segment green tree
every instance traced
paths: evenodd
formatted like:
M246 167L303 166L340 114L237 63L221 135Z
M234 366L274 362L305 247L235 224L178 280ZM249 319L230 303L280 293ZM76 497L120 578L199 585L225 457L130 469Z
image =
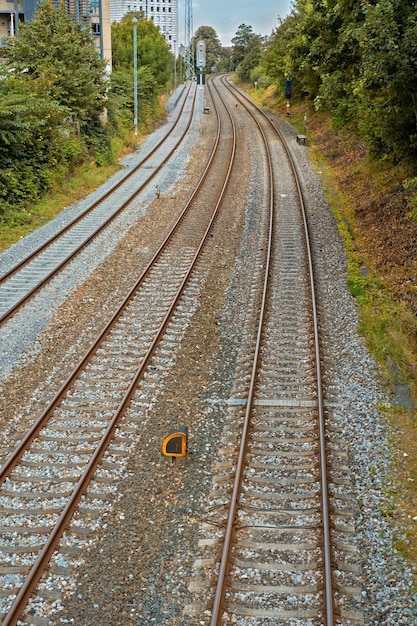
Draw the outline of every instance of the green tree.
M56 161L55 149L59 142L59 138L62 134L61 129L64 124L69 112L67 108L60 105L55 101L45 97L42 93L44 86L25 77L16 77L12 75L7 78L0 79L0 161L4 164L18 158L36 157L41 164L45 163L49 165Z
M232 58L234 65L235 70L241 61L242 62L245 56L250 42L254 35L252 27L244 24L240 24L234 38L232 38L233 49L232 50Z
M330 112L336 125L348 124L362 136L375 154L396 160L417 156L417 17L414 4L408 0L296 0L290 15L282 21L268 42L260 63L265 72L282 88L283 80L291 74L295 95L309 97L316 107ZM241 27L236 56L244 50L242 43L249 34L247 27Z
M18 221L25 220L25 207L39 199L57 177L67 174L74 165L87 157L89 147L95 155L109 149L109 139L99 122L99 116L105 106L107 83L104 63L98 58L90 33L82 30L67 14L63 4L56 6L47 0L42 0L34 19L21 27L19 37L11 41L6 64L1 66L0 85L0 214L11 216Z
M8 65L14 68L14 71L24 73L34 80L41 80L44 87L43 95L66 107L74 121L82 125L102 112L105 105L105 96L107 85L105 70L105 63L98 58L90 31L82 29L67 13L63 1L57 7L49 0L42 0L33 20L21 26L19 38L13 39L10 47Z
M196 32L192 40L192 44L195 48L198 41L203 40L206 44L206 65L203 69L207 72L211 72L213 67L217 69L222 53L222 47L215 29L209 26L201 26Z
M396 159L401 158L405 150L417 155L417 20L414 8L405 0L380 0L373 4L366 2L364 6L365 17L360 33L361 58L360 79L356 91L358 110L359 126L377 154L389 153Z
M232 52L232 47L222 47L221 49L217 66L217 72L228 72L233 69Z
M44 96L45 87L41 79L34 80L25 75L13 75L2 65L0 79L0 217L13 208L14 220L23 221L26 215L20 211L25 205L36 202L45 190L49 190L53 177L53 172L59 169L66 170L82 156L83 148L79 140L72 135L68 122L69 110L50 98Z
M261 36L254 33L251 26L241 24L238 29L236 35L232 40L233 48L232 55L232 59L235 67L241 80L248 80L251 72L259 63L262 54L263 46L263 40Z
M249 80L252 69L253 70L258 66L262 53L262 38L256 35L254 38L252 38L248 45L246 53L242 61L238 64L237 70L239 77L243 80Z
M152 20L147 20L142 12L132 12L125 15L121 21L112 25L112 58L113 68L115 72L123 70L133 71L133 17L138 18L137 29L137 50L138 68L147 67L153 76L154 80L160 91L164 90L173 70L173 56L166 41L164 36Z
M159 98L173 74L174 58L163 35L153 21L146 19L142 12L133 12L125 15L121 21L112 25L112 50L113 70L111 78L111 90L109 96L109 105L111 112L117 111L111 118L113 123L126 134L130 132L133 122L134 97L133 90L133 18L137 17L137 45L139 125L143 129L155 115L159 105Z

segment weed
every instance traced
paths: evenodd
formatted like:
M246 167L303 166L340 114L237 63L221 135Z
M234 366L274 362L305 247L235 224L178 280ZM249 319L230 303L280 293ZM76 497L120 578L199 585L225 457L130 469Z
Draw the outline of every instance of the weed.
M406 192L407 203L410 210L410 216L415 220L417 220L417 177L413 177L404 181L403 186Z
M69 205L85 196L107 180L107 179L121 167L115 164L100 168L93 167L89 164L85 164L76 169L69 180L56 181L47 195L40 201L32 207L30 212L24 211L14 212L10 209L2 217L0 235L0 251L5 249L29 233L54 219L59 212Z

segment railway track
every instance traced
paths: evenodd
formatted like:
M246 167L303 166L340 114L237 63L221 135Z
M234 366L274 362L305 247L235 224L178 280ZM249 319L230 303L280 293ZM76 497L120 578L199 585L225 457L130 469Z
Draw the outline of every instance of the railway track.
M235 158L235 131L231 115L223 109L217 113L218 129L211 157L193 194L170 233L122 304L33 426L5 461L0 472L0 504L7 520L1 529L0 548L2 563L0 574L2 593L0 597L3 626L18 623L48 563L119 427L124 415L142 380L153 376L154 360L169 358L156 353L161 342L175 346L177 319L186 316L195 299L192 277L201 255L210 239L209 234L220 210Z
M130 169L111 188L51 237L7 271L0 275L0 324L4 323L47 284L91 242L113 222L153 180L173 155L186 136L194 116L197 92L195 85L190 85L186 91L175 119L157 145L150 150L138 164Z
M302 211L301 181L294 184L295 169L272 123L236 92L224 95L231 114L247 115L247 123L260 123L259 138L269 149L269 157L254 145L259 162L264 161L270 174L262 220L257 222L258 258L253 268L251 298L247 301L243 343L236 367L234 391L228 401L228 411L209 501L214 505L206 514L191 593L195 601L184 610L184 624L214 624L318 626L363 624L359 561L348 481L347 456L343 441L331 419L331 404L321 388L318 315L314 308L314 275L308 244L308 221ZM142 427L139 408L146 400L143 386L158 386L167 363L173 362L185 320L189 317L200 292L196 276L204 263L199 255L210 245L210 233L226 187L221 171L231 170L233 122L226 118L218 128L216 153L207 167L207 176L184 211L177 227L167 238L122 305L15 451L6 460L0 474L0 501L7 523L1 527L0 612L4 625L20 623L20 616L30 607L52 554L64 542L70 556L75 551L70 538L61 540L76 511L85 505L86 488L93 491L89 502L101 500L100 485L117 483L119 456L117 440L127 440ZM217 81L211 97L216 103L226 87ZM81 537L88 534L81 520L75 521ZM62 574L58 557L57 578Z
M310 626L364 624L361 601L360 568L351 512L343 444L327 421L321 380L320 341L312 258L307 217L300 182L288 148L267 117L236 89L227 84L239 104L258 125L267 158L269 177L269 205L264 209L258 258L254 272L252 299L248 311L245 339L236 369L234 393L228 402L228 412L210 497L213 506L207 514L200 543L202 556L195 563L195 577L189 589L196 601L185 609L185 615L213 626L229 623L252 625L285 624Z

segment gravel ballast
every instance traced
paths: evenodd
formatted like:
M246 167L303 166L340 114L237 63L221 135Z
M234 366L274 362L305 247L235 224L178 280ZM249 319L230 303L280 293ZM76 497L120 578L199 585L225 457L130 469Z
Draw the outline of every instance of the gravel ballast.
M210 275L196 298L195 315L183 330L180 356L165 368L158 393L149 381L141 390L143 400L132 403L131 411L143 426L138 430L121 467L117 490L105 495L106 505L98 528L79 544L80 555L74 560L62 600L38 609L39 619L27 623L120 626L151 624L191 625L190 619L183 616L183 607L193 601L188 590L200 535L199 529L211 504L206 498L210 490L211 470L232 384L255 250L256 212L261 176L249 134L240 155L240 185L232 202L244 209L225 219L214 232L215 248L209 259ZM377 370L357 329L358 313L346 285L346 259L337 226L324 197L322 185L309 160L306 147L297 145L293 128L276 118L290 143L308 196L308 211L315 251L321 251L316 264L321 331L325 334L323 349L326 361L325 380L341 408L336 417L343 430L357 505L356 530L362 558L363 603L366 626L417 624L412 575L407 563L394 551L393 542L400 529L392 528L383 513L387 500L385 488L388 479L390 457L388 428L376 407L391 400L378 383ZM204 116L203 134L198 113L186 148L180 155L166 182L161 181L162 201L147 197L135 222L130 215L116 242L101 256L91 255L91 267L72 269L74 284L49 311L26 308L1 330L2 393L2 441L12 442L37 413L88 344L90 338L128 288L130 273L135 274L147 255L151 240L159 240L161 223L168 223L185 196L211 143L214 116ZM185 422L189 427L189 456L174 463L160 454L161 443L170 424L176 427ZM34 234L0 257L0 268L6 268L42 234ZM207 623L205 615L195 625ZM80 208L67 208L68 215ZM91 495L84 506L89 510Z

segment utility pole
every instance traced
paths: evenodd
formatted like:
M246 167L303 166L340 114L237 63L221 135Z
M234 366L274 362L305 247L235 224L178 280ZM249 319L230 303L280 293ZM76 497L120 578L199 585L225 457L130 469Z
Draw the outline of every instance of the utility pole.
M179 48L180 68L179 66L180 74L180 79L179 81L182 85L183 81L183 58L185 58L185 56L186 50L184 45L182 44L180 44Z
M176 40L174 40L174 91L176 90L177 86L177 80L176 63L177 60L176 55Z
M14 27L13 29L14 31L12 36L18 37L19 35L19 5L18 0L14 0ZM11 18L11 30L12 28L12 22L13 20Z
M185 45L186 49L185 53L186 75L186 80L192 80L195 74L194 65L194 51L192 47L193 27L192 0L185 0Z

